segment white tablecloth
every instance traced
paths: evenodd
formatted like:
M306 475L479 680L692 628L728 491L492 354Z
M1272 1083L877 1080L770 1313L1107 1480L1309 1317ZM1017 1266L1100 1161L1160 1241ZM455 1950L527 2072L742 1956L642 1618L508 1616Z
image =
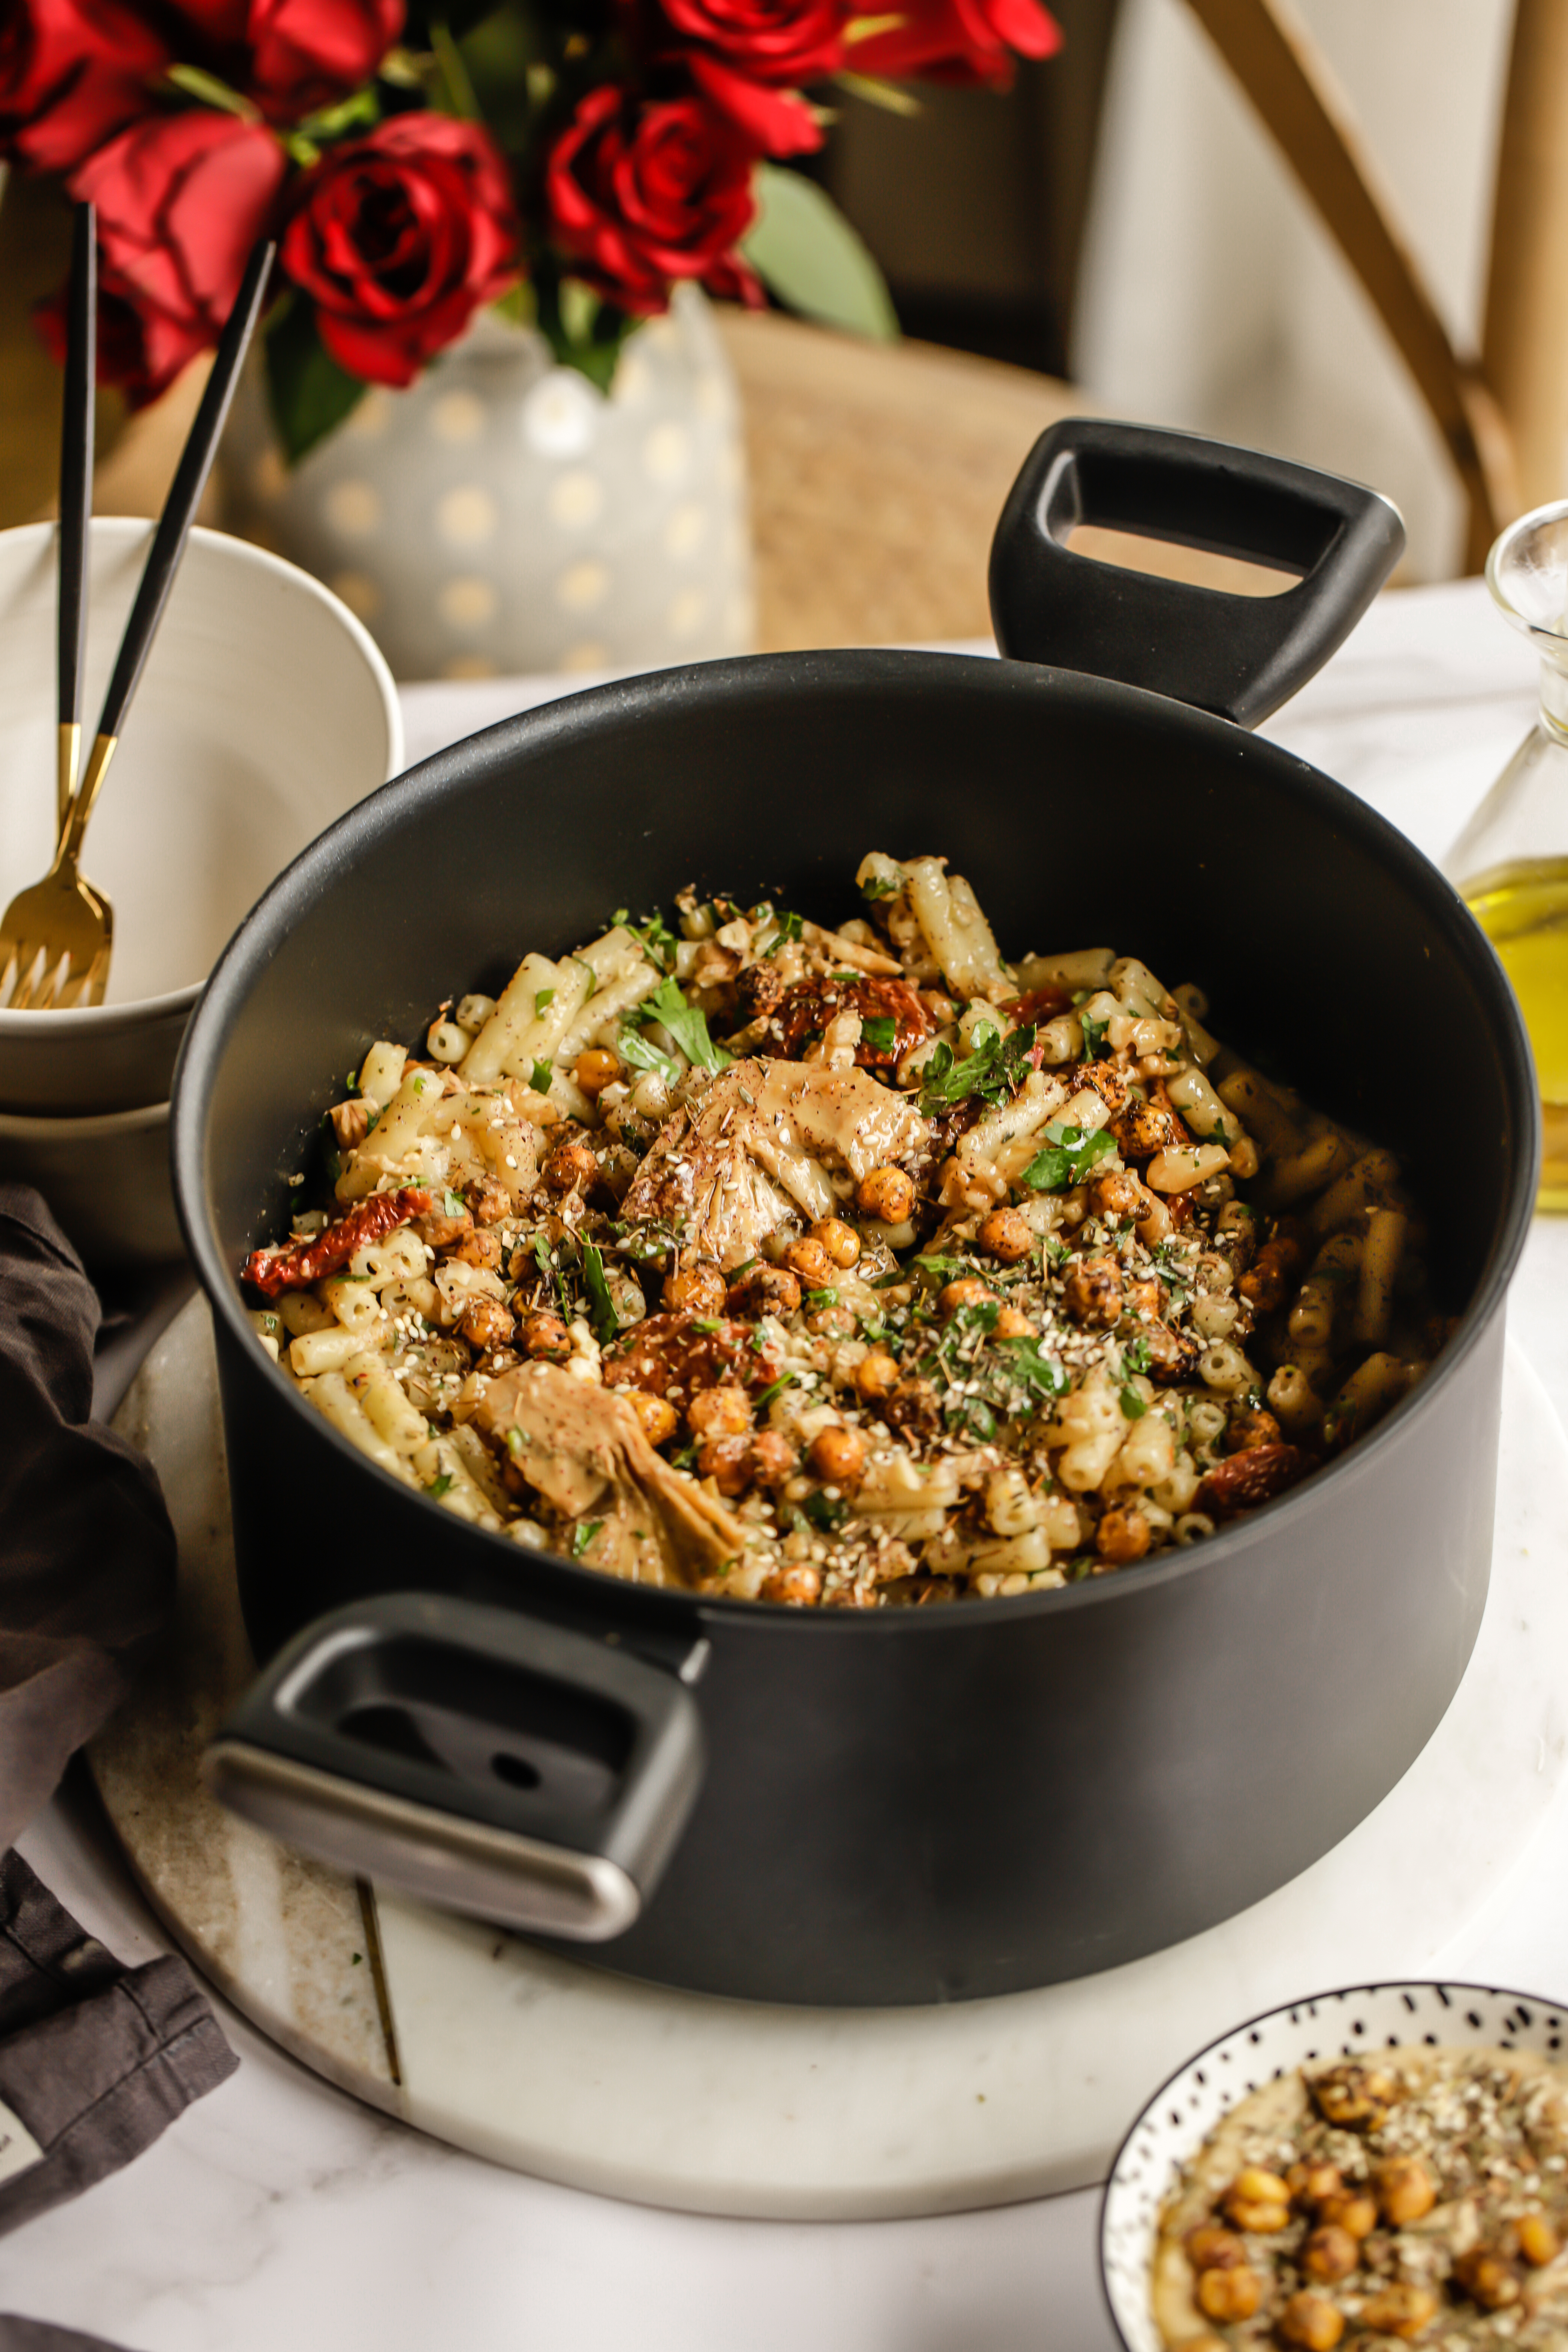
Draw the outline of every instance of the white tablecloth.
M401 2352L1107 2352L1114 2342L1098 2294L1093 2194L936 2221L833 2227L708 2221L617 2205L507 2173L408 2132L326 2086L223 2011L242 2070L134 2164L79 2200L0 2242L0 2307L103 2334L138 2352L269 2352L280 2345ZM1266 730L1347 782L1439 856L1532 718L1534 662L1472 583L1384 597L1326 671ZM1563 1803L1448 1963L1455 1972L1568 1998L1568 1869L1542 1867L1568 1849ZM166 1948L81 1786L75 1781L23 1841L23 1853L77 1916L131 1962ZM1538 1221L1512 1305L1512 1328L1568 1418L1568 1220ZM406 688L410 760L561 688L559 681Z

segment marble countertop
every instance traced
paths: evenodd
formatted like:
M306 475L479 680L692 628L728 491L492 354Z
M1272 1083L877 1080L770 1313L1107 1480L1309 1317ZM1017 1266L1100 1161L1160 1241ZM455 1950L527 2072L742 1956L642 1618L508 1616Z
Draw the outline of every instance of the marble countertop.
M279 2342L392 2352L522 2344L538 2352L1111 2352L1114 2337L1100 2300L1095 2248L1099 2198L1090 2192L939 2220L837 2225L720 2221L626 2206L520 2177L420 2137L338 2093L275 2049L218 2001L242 2068L132 2166L0 2243L0 2306L99 2333L139 2352L271 2352ZM1439 857L1533 717L1534 658L1496 615L1478 582L1384 596L1325 671L1265 730L1352 786ZM1561 1995L1568 1914L1568 1821L1563 1802L1447 1959L1452 1974ZM134 1963L168 1947L133 1889L84 1782L78 1773L22 1842L22 1852L78 1918ZM1568 1219L1537 1221L1510 1305L1510 1328L1568 1423ZM551 690L491 685L405 689L411 759Z

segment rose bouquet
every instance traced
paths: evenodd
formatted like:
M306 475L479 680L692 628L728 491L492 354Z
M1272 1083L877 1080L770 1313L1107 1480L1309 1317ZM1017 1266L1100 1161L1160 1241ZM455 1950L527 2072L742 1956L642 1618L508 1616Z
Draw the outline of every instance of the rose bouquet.
M1060 35L1038 0L900 0L895 13L858 14L857 0L450 0L441 11L419 0L0 0L0 156L97 205L100 244L100 372L137 406L156 398L217 335L257 238L279 239L265 352L270 406L286 452L297 457L342 421L368 383L405 386L489 303L537 323L561 360L607 385L624 336L684 278L752 304L772 292L798 310L876 331L891 318L874 265L818 189L779 162L821 146L826 118L816 92L836 82L876 97L909 76L1005 84L1016 57L1050 54ZM62 340L58 300L39 316L45 335Z

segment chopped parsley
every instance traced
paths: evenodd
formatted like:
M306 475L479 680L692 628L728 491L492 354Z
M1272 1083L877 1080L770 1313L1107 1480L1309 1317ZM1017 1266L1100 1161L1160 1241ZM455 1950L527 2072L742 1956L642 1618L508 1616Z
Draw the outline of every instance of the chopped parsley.
M709 1034L706 1017L700 1009L688 1004L674 978L666 978L659 986L637 1010L635 1017L644 1023L654 1019L663 1025L689 1061L695 1066L716 1070L727 1066L734 1057L714 1044Z
M928 1116L944 1107L977 1096L996 1104L1012 1097L1024 1081L1037 1033L1031 1024L1004 1038L999 1028L982 1024L975 1031L975 1049L964 1058L956 1060L947 1041L940 1041L921 1070L921 1092L920 1109Z
M1037 1341L1026 1339L997 1340L994 1346L1005 1359L1010 1377L1034 1394L1045 1398L1055 1398L1064 1393L1069 1386L1068 1376L1059 1364L1045 1354Z
M897 1023L893 1017L874 1017L862 1018L861 1034L863 1041L873 1049L879 1052L892 1052L896 1046Z
M793 911L780 910L773 916L778 927L778 934L765 952L771 955L786 943L799 941L803 937L803 919L799 914Z
M1080 1182L1098 1161L1117 1149L1114 1137L1104 1129L1089 1134L1054 1120L1045 1130L1047 1147L1040 1152L1023 1172L1020 1181L1037 1191L1060 1191Z
M542 1094L549 1094L553 1076L552 1065L536 1058L531 1065L531 1083L534 1090Z
M451 1474L444 1473L426 1484L424 1491L433 1498L438 1499L446 1495L452 1487L454 1481Z
M679 1066L628 1023L622 1027L617 1042L617 1050L622 1059L634 1067L658 1075L668 1085L675 1085L680 1075Z
M722 1328L721 1318L707 1317L694 1317L691 1327L693 1330L706 1336L717 1335Z
M616 909L611 919L613 926L627 929L642 944L645 959L662 973L672 969L673 952L678 943L676 937L657 912L639 924L632 922L627 908Z
M556 992L552 987L537 991L534 998L535 1014L536 1018L542 1017L555 999Z
M570 960L579 964L588 976L588 988L584 1001L584 1004L596 993L598 985L598 977L592 965L583 957L574 954Z
M1100 1058L1103 1041L1110 1024L1109 1019L1097 1021L1085 1014L1080 1016L1085 1057L1092 1061Z
M574 1528L570 1542L570 1555L574 1560L583 1558L590 1546L602 1530L605 1523L603 1519L579 1523Z
M848 1505L838 1496L821 1488L806 1498L803 1507L805 1517L820 1532L832 1533L841 1527L848 1515Z
M814 1311L819 1311L838 1306L839 1295L837 1289L832 1286L820 1289L805 1291L805 1303L808 1308Z
M447 1188L444 1193L444 1213L449 1217L459 1217L467 1213L467 1204L461 1192Z
M754 1402L754 1412L759 1414L782 1392L795 1382L797 1376L792 1371L785 1371L760 1392Z
M1129 1421L1138 1421L1150 1410L1148 1404L1130 1383L1121 1388L1120 1400L1121 1411Z
M1147 1339L1141 1335L1121 1346L1121 1360L1123 1370L1135 1374L1147 1374L1150 1369L1149 1347Z
M594 1244L585 1242L583 1246L584 1273L589 1308L589 1318L595 1336L602 1346L609 1344L620 1328L620 1320L610 1295L604 1269L602 1253Z
M903 887L902 877L896 879L873 874L858 886L862 896L870 900L879 901L897 897Z

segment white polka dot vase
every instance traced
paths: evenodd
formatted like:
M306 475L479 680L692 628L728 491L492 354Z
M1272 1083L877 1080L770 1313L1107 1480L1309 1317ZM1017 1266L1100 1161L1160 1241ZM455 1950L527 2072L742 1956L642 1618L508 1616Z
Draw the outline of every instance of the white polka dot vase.
M398 678L466 677L642 667L750 650L755 632L740 401L727 356L702 294L683 284L666 316L647 321L628 340L607 397L576 372L556 366L542 337L486 314L405 393L371 388L342 426L289 470L272 435L258 374L247 374L222 446L225 523L322 578L372 631Z
M1127 2134L1114 2163L1101 2208L1101 2276L1110 2313L1125 2352L1163 2352L1152 2305L1152 2271L1161 2210L1184 2167L1232 2107L1247 2094L1307 2063L1360 2056L1395 2046L1489 2047L1528 2052L1556 2061L1568 2058L1568 2005L1532 1995L1466 1984L1421 1981L1339 1989L1258 2016L1199 2052L1158 2091Z

